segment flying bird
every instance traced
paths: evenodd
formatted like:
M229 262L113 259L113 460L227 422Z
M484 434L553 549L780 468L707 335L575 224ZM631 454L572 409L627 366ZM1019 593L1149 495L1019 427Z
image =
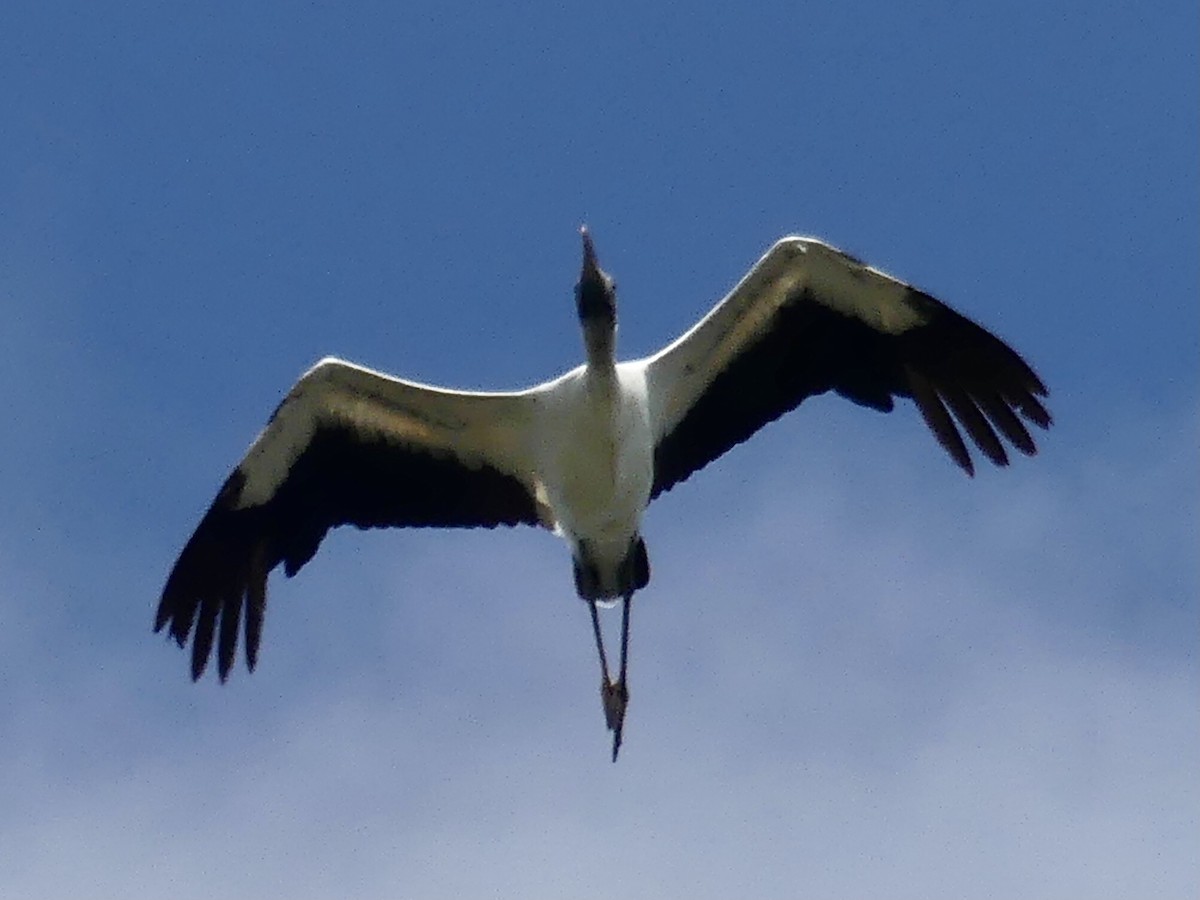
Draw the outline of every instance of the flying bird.
M328 529L349 523L359 528L540 526L560 535L570 547L576 592L588 605L601 671L601 699L616 761L628 702L627 663L631 599L651 578L640 524L649 503L808 398L831 391L861 406L890 413L897 397L911 398L943 450L970 476L975 471L964 433L994 465L1008 465L1006 442L1028 456L1037 452L1026 421L1045 430L1051 423L1044 384L1018 353L982 327L921 291L817 239L791 236L776 241L723 300L681 337L648 358L616 362L617 301L614 281L599 265L592 238L584 227L582 271L574 292L586 362L555 379L518 392L457 391L395 378L336 358L322 359L295 383L224 484L177 559L163 590L154 625L183 646L192 638L191 676L199 679L216 644L219 678L229 676L241 632L248 669L256 666L266 607L268 574L281 565L290 578L312 559ZM614 678L606 652L596 607L622 602L621 642Z

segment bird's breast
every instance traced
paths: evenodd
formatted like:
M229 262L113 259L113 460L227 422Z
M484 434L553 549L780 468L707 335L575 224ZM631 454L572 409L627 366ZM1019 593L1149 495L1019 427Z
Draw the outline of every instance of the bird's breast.
M646 408L638 395L616 390L610 394L580 388L573 396L564 398L557 408L557 421L545 430L551 444L545 457L544 483L559 526L575 538L606 541L632 538L649 497L653 473L652 441Z

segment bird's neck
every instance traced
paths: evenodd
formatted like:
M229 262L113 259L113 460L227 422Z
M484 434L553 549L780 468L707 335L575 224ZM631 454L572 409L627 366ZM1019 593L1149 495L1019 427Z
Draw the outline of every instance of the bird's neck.
M585 323L583 332L589 378L610 381L615 379L615 354L616 334L615 323L593 320Z

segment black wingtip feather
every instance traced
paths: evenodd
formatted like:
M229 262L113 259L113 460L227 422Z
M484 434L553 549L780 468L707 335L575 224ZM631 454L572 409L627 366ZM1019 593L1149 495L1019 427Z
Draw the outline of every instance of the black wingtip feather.
M205 670L212 646L219 606L219 601L215 595L209 595L202 602L193 637L191 664L191 676L194 681L199 679Z
M266 589L268 574L266 548L260 543L256 548L252 561L246 601L244 629L246 662L248 670L253 672L256 666L266 605Z
M242 593L240 585L234 585L234 588L221 604L221 618L218 648L218 673L221 683L227 681L236 653L242 602Z
M956 463L970 476L974 475L973 462L952 418L935 389L926 377L910 367L906 367L908 387L926 423L938 441Z
M1016 407L1024 417L1043 429L1048 429L1053 423L1052 417L1043 405L1031 393L1014 391L1006 395L1006 399Z

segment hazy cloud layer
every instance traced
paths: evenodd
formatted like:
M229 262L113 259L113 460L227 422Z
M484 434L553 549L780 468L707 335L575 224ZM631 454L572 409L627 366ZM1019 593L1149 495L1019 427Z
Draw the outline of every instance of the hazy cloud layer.
M226 686L186 684L183 655L169 648L122 657L145 633L118 638L103 668L56 674L45 627L26 642L7 637L10 684L24 683L6 705L2 890L10 896L426 896L497 895L790 896L1184 896L1197 882L1197 673L1190 647L1167 632L1120 628L1128 571L1160 571L1147 590L1188 592L1162 605L1196 621L1196 576L1182 548L1197 532L1184 440L1118 459L1105 447L1047 477L1023 468L960 488L942 467L864 473L856 487L820 481L773 461L747 499L736 494L739 466L712 473L712 491L690 486L648 522L658 579L637 606L629 741L619 766L608 763L583 608L569 597L566 555L540 534L383 536L335 541L318 565L290 584L277 578L262 672ZM1095 524L1144 515L1165 539L1140 544ZM1158 486L1135 497L1092 491L1088 471ZM5 620L20 622L37 594L6 590ZM689 515L727 497L739 504L716 518ZM770 484L791 476L795 493L767 495ZM804 439L814 456L836 452L830 441ZM771 437L763 453L775 453L799 428Z

